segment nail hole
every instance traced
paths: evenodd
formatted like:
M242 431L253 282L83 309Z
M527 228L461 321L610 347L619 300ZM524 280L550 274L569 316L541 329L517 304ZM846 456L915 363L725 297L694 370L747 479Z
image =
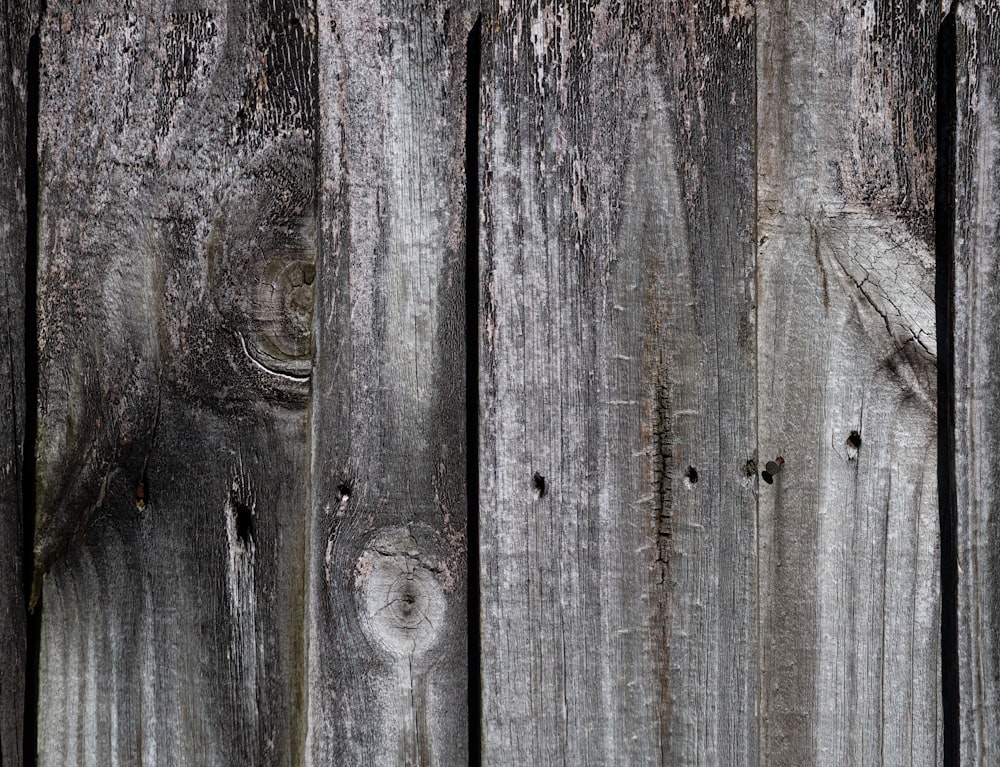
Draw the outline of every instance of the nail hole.
M546 490L546 482L544 477L535 471L532 478L532 483L534 491L534 496L536 500L540 500L545 496Z
M852 430L847 440L848 445L856 449L860 448L862 441L860 434L857 430Z
M348 481L338 484L337 490L340 502L345 504L349 499L352 492L352 484Z
M255 528L252 510L246 505L233 498L231 504L233 511L235 524L236 534L241 543L246 544L255 539Z
M691 484L696 484L698 481L698 472L693 466L689 466L685 472L685 476Z
M135 491L135 504L137 509L141 511L145 509L149 499L145 475L142 476L137 483Z

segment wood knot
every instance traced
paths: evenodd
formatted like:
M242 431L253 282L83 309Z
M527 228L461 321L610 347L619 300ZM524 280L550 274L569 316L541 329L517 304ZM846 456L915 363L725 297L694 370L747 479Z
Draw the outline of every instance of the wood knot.
M283 143L267 152L236 181L215 228L209 250L210 279L214 301L237 345L233 355L238 367L250 371L264 386L288 393L307 392L312 367L313 345L313 310L316 275L316 248L317 226L311 147Z
M447 577L443 561L432 553L426 544L433 546L433 535L414 526L383 529L363 551L357 562L355 580L361 625L370 641L398 659L423 656L437 641L445 616L447 602L441 581Z

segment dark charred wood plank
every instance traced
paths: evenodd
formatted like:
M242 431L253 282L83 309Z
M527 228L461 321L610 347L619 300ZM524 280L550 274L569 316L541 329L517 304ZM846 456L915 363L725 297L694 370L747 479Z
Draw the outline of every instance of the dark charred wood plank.
M42 26L40 275L39 279L40 395L36 587L44 581L39 738L40 764L132 764L291 765L303 762L305 525L308 489L312 306L317 230L313 134L316 117L314 11L307 2L162 1L144 4L50 2Z
M26 661L26 615L25 568L31 568L22 555L31 548L25 543L24 476L26 449L30 457L31 445L25 445L26 429L30 415L26 415L25 364L27 345L35 343L26 324L27 268L33 267L33 231L29 230L26 191L28 127L29 46L37 15L36 2L0 2L0 436L0 633L0 755L0 764L21 767L23 755Z

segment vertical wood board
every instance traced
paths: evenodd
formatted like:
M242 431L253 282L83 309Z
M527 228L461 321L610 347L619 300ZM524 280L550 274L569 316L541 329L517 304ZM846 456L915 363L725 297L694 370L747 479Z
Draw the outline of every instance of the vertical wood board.
M938 10L930 4L878 2L871 4L773 1L758 3L758 405L761 460L785 459L772 485L760 484L761 763L777 765L826 764L939 764L941 756L939 540L936 482L936 353L933 216L935 54Z
M465 210L464 149L466 43L476 9L469 3L416 4L407 2L338 3L320 0L317 17L319 42L321 259L317 271L316 369L312 402L312 464L308 599L307 764L462 764L468 760L467 563L465 393Z
M4 660L0 667L0 764L18 767L22 764L26 649L26 598L23 573L23 470L25 449L30 451L33 446L24 444L26 419L32 417L25 414L25 357L27 338L25 325L27 234L27 217L25 191L25 163L29 41L36 13L33 3L4 2L0 4L0 434L4 438L0 450L0 655Z
M957 4L957 116L955 157L954 374L955 410L954 433L954 483L957 505L958 582L958 654L961 749L961 764L986 765L1000 762L1000 611L996 602L1000 588L1000 513L998 509L997 455L1000 448L1000 389L996 372L1000 359L1000 323L997 263L1000 252L1000 44L1000 12L990 3Z
M753 55L751 13L721 3L668 3L655 15L639 3L618 9L572 2L537 5L518 2L490 5L483 17L481 323L481 522L484 763L495 764L755 764L756 639L754 613L755 400L753 290Z
M39 270L40 400L36 587L43 580L39 764L299 764L302 759L305 529L316 229L313 127L315 123L315 25L305 2L215 2L75 3L52 0L42 24L40 257Z

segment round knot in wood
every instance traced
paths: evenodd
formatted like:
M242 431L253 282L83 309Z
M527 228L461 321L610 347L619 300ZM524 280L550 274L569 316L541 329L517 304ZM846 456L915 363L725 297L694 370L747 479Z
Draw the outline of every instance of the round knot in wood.
M259 157L232 182L209 244L209 275L214 302L235 344L233 356L236 367L265 388L287 394L307 393L313 358L313 310L316 275L317 225L312 146L288 140L262 151Z
M445 615L447 604L443 589L438 581L442 568L434 557L421 550L416 536L406 527L383 530L363 552L357 563L356 582L361 622L368 639L397 658L412 658L421 656L436 643Z
M271 259L264 269L263 277L257 284L257 299L252 308L254 323L257 329L256 342L270 358L287 363L293 363L299 360L311 361L312 348L313 286L316 274L315 264L311 261L301 260L297 255L283 253Z

